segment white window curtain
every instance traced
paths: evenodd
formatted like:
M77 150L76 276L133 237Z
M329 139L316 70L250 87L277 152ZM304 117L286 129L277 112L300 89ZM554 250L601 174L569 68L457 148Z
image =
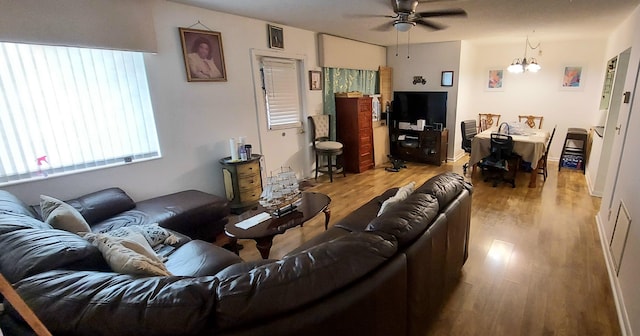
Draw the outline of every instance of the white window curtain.
M262 58L262 67L267 115L268 129L277 129L301 127L301 108L300 89L297 61L288 59L268 58Z
M0 43L0 184L111 165L160 156L159 147L142 53L121 51L6 43Z

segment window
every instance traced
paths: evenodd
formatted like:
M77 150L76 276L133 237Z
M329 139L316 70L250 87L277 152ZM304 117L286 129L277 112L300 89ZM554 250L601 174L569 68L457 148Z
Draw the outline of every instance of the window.
M142 53L121 51L6 43L0 43L0 184L20 181L37 177L70 172L123 163L141 159L159 157L160 153Z
M297 63L295 60L271 58L262 58L262 69L264 85L268 127L270 129L279 129L301 127L301 114L300 87Z

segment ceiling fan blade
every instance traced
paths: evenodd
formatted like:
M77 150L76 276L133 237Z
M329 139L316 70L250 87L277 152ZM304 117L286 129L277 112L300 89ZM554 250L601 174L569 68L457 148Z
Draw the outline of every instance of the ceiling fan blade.
M424 18L431 17L454 16L460 16L467 17L467 14L465 10L459 8L455 8L453 9L439 10L435 11L431 11L416 13L415 15L418 17Z
M419 20L421 19L413 21L417 24L430 28L434 30L441 30L446 28L446 26L423 20Z
M393 22L391 21L392 22L387 22L378 26L375 27L371 29L375 31L385 32L391 30L393 27Z

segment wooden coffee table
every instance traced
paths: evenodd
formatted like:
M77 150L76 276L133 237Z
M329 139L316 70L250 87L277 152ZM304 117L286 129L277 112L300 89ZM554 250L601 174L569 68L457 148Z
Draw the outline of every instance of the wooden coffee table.
M302 226L305 222L311 219L321 212L325 214L325 230L327 229L330 218L330 214L329 205L331 201L330 197L321 193L311 192L303 192L301 204L292 212L279 218L273 217L247 229L238 228L236 224L268 210L260 205L255 209L250 210L236 216L229 217L228 224L225 225L225 234L231 238L231 245L235 247L236 254L238 254L237 245L237 239L252 239L256 241L256 246L260 253L263 259L268 259L270 251L275 235L284 233L288 229L298 226Z

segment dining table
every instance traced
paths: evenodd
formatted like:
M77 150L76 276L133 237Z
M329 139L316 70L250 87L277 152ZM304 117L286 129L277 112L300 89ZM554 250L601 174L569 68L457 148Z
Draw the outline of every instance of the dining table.
M521 157L522 161L531 163L532 171L531 169L529 187L535 189L538 173L539 165L542 164L541 159L545 152L548 141L551 133L542 129L528 129L526 130L521 130L515 134L509 134L513 140L513 151ZM474 174L477 164L484 158L490 154L491 144L491 133L498 133L498 127L492 127L477 134L471 141L471 152L469 164L472 166L472 175Z

